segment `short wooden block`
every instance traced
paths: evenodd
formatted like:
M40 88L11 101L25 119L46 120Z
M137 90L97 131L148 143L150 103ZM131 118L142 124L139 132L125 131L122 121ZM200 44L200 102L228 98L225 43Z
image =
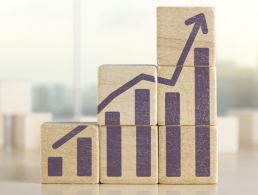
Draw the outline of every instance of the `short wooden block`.
M99 68L98 76L99 80L98 85L98 125L109 125L113 122L106 119L107 115L111 116L114 112L120 114L120 125L157 125L157 90L156 77L157 75L156 66L152 65L104 65Z
M218 152L221 153L234 153L238 152L239 144L239 127L238 118L233 116L225 116L221 117L218 117Z
M215 66L215 62L214 23L214 9L210 7L157 7L157 51L158 65L173 66L179 65L180 66L184 65L185 66Z
M99 148L98 131L98 127L96 123L47 123L42 126L41 135L41 182L44 183L99 183Z
M161 83L158 84L158 124L161 125L216 125L216 117L217 113L216 104L216 75L215 68L203 67L184 67L181 72L175 85L171 86L167 84ZM158 69L158 76L164 78L170 79L171 75L176 71L176 67L160 66Z
M233 110L229 112L229 116L234 116L238 118L239 124L239 136L240 146L258 146L258 110Z
M158 135L157 126L101 126L100 129L100 183L112 183L135 184L154 184L158 182Z
M30 113L31 111L31 86L29 82L23 81L6 80L2 80L1 82L0 80L0 113L8 115L19 114L23 114Z
M217 130L215 126L159 126L159 183L164 184L212 184L217 182Z

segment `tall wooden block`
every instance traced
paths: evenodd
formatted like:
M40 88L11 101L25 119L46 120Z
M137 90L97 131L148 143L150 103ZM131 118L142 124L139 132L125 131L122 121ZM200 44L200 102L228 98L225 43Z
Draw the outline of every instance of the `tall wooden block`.
M240 147L243 146L258 146L258 110L233 110L229 112L229 116L234 116L238 118L239 124L239 135Z
M13 143L15 148L19 149L34 150L38 150L39 152L40 146L40 134L41 126L43 123L52 121L52 114L50 113L30 113L32 114L21 115L17 115L13 116L13 124L12 122L13 128Z
M182 69L175 85L171 85L171 83L159 82L158 87L158 124L161 125L216 125L216 117L217 113L216 102L216 75L215 68L203 67L186 67ZM163 66L158 67L158 77L161 78L170 79L171 75L177 71L175 67Z
M158 135L157 126L101 126L100 129L100 183L113 183L136 184L154 184L158 182Z
M212 184L217 182L217 130L215 126L160 126L159 129L159 183L166 184Z
M41 135L41 182L44 183L99 183L99 148L98 131L98 127L96 123L47 123L42 126Z
M30 113L31 111L31 86L29 82L23 81L6 80L2 80L1 82L0 80L0 113L10 115L15 114L19 114Z
M211 66L215 66L215 62L214 25L214 9L210 7L157 7L157 45L158 65L173 66L195 66L197 63L199 67L205 65Z
M239 125L238 118L233 116L225 116L221 117L218 117L218 152L221 153L234 153L238 152L239 144Z
M99 77L98 88L98 125L111 125L106 119L107 115L113 112L119 112L120 118L120 125L157 125L157 101L156 66L152 65L104 65L99 68L98 79Z

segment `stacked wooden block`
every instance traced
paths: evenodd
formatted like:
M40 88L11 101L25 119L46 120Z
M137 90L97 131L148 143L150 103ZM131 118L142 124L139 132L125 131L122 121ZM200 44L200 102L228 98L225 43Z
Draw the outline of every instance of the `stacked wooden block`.
M170 184L211 184L217 182L217 141L216 118L216 82L214 44L214 15L212 8L195 8L161 7L157 9L158 38L157 36L158 67L154 65L104 65L99 68L98 79L98 122L93 124L85 123L46 123L42 129L42 183L99 183L151 184L161 183ZM100 150L98 152L98 142Z

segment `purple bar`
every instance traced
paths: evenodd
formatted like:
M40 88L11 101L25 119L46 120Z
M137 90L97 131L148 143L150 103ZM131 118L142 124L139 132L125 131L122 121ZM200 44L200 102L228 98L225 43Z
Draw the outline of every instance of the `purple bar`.
M120 112L106 112L105 115L105 124L108 125L120 125Z
M180 177L181 175L181 143L180 138L181 140L180 130L180 126L176 126L178 127L166 127L166 176L169 177Z
M209 48L195 48L194 51L194 65L197 66L209 66Z
M150 123L150 90L148 89L136 89L135 92L135 124L138 125L149 125Z
M195 125L210 125L210 92L209 73L209 67L195 67Z
M149 126L136 126L136 149L137 153L136 164L136 173L137 177L150 177L151 175L151 127Z
M48 176L62 176L62 157L48 157Z
M107 126L107 176L114 177L120 177L121 175L121 126L111 127Z
M165 96L165 124L168 125L180 125L180 95L181 94L172 92L173 93L166 93Z
M208 127L198 127L198 125L195 129L195 141L196 141L195 145L196 149L195 153L196 161L196 176L199 177L209 177L210 175L210 128Z
M84 138L78 138L77 141L77 176L92 176L92 142L91 138L87 138L83 137Z

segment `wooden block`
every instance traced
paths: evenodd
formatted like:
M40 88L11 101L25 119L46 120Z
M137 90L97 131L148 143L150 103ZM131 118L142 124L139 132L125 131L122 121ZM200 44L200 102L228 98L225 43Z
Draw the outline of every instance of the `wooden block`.
M132 185L123 185L119 184L121 185L100 185L100 194L103 195L158 195L158 185L136 185L138 186Z
M98 127L96 123L47 123L42 126L41 135L41 182L44 183L99 183L99 148L98 131Z
M229 116L234 116L238 118L239 124L239 135L240 147L243 146L257 146L258 144L258 111L256 110L233 110L229 112Z
M114 112L119 113L120 117L120 125L157 125L157 97L156 70L156 66L152 65L104 65L99 68L98 79L99 77L98 88L98 125L110 125L111 121L107 121L106 117Z
M216 117L217 113L216 108L216 75L215 68L203 67L184 67L181 71L177 81L175 84L171 85L171 83L161 82L158 85L158 124L161 125L216 125ZM170 79L172 74L177 73L177 67L161 66L157 68L158 70L159 81L161 81L160 78Z
M40 135L41 125L46 122L48 121L52 121L52 114L50 113L30 113L32 114L21 115L17 115L13 116L12 128L13 130L13 144L16 149L37 150L39 151L40 147Z
M1 81L0 82L0 113L8 115L13 114L19 114L30 113L31 111L31 86L29 82L23 81L3 80Z
M231 116L225 116L221 117L218 117L218 152L221 153L233 153L238 152L239 144L239 126L237 117Z
M217 182L217 130L215 126L159 126L159 183L164 184L212 184Z
M100 183L107 183L140 184L154 184L158 182L158 135L157 126L101 126L100 129Z
M158 65L173 66L183 66L215 66L215 52L214 33L214 9L210 7L157 7L157 51Z

